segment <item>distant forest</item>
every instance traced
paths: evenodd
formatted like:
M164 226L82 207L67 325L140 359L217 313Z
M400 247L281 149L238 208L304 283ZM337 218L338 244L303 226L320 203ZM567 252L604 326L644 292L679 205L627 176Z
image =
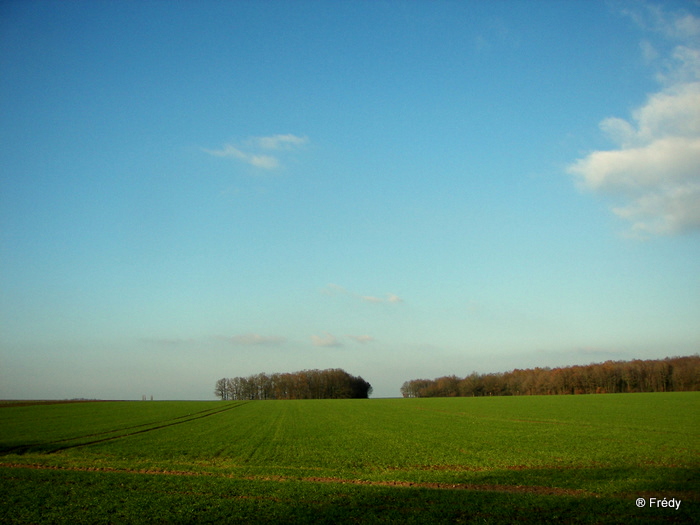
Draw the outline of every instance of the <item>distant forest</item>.
M341 369L329 369L325 370L307 370L291 373L258 374L245 377L224 378L217 380L214 394L223 400L257 400L280 399L329 399L368 398L372 391L372 386L361 377L352 375Z
M603 363L555 368L516 369L510 372L481 374L475 372L463 379L454 375L431 379L416 379L405 382L401 388L402 397L508 396L513 395L588 394L601 393L700 391L700 355L677 357L658 360L608 361Z

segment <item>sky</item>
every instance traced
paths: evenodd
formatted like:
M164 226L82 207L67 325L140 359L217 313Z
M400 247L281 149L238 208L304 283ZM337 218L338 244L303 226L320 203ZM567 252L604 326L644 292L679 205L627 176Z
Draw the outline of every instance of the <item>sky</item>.
M402 383L410 379L697 354L700 350L700 4L696 1L405 1L67 2L22 0L0 2L0 399L212 399L218 378L339 367L372 383L375 397L399 396Z

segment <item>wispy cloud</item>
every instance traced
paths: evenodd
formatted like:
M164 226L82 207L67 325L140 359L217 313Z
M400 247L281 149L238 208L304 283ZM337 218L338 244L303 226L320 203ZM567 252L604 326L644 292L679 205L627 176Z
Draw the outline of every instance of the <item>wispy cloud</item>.
M150 338L147 337L140 340L146 343L159 345L166 346L177 346L190 345L196 342L194 339L186 338L187 339L179 338Z
M323 335L312 335L311 337L312 345L320 347L338 347L343 345L335 336L328 332L323 332Z
M265 336L255 333L248 333L239 335L227 337L223 336L219 338L237 345L253 345L276 346L285 342L287 338L276 336Z
M399 303L404 301L396 295L391 293L387 293L384 297L366 296L361 296L361 299L366 302L377 303Z
M279 134L265 137L251 137L239 143L230 143L217 150L203 149L203 151L213 156L232 158L264 170L273 170L281 166L280 155L285 155L306 145L309 141L307 137L290 134Z
M339 285L330 283L321 291L326 295L343 295L358 299L364 302L373 303L400 303L404 301L398 296L392 293L387 293L383 296L363 295L350 291Z
M664 10L661 6L650 3L640 2L629 8L620 10L622 14L629 17L641 28L648 31L658 33L669 39L676 40L683 40L695 38L700 34L700 19L684 11L675 11L671 12Z
M474 39L473 43L475 51L480 53L494 50L500 47L505 46L512 48L520 46L520 38L501 18L496 18L487 22L481 29Z
M214 156L235 158L253 166L264 169L274 169L279 166L279 162L277 158L269 155L254 154L246 152L230 144L226 144L221 150L209 150L205 149L204 151Z
M612 197L618 202L611 208L613 213L631 223L632 234L638 236L665 235L700 229L700 19L686 13L667 13L659 8L646 6L641 10L627 12L641 27L682 43L676 46L670 56L665 59L646 39L642 44L642 52L649 62L658 62L657 78L661 84L661 90L649 96L645 104L633 112L630 119L611 117L600 122L600 128L616 145L616 149L593 152L569 166L567 171L576 177L581 188Z
M373 337L369 335L349 335L345 336L353 340L358 343L364 344L369 343L375 341L374 337Z
M308 143L308 138L294 135L292 134L278 134L273 136L261 137L256 137L248 140L248 144L251 146L267 150L292 150L303 146Z
M393 303L399 303L403 302L403 299L402 299L396 295L389 292L386 296L386 302Z
M332 296L337 295L352 295L348 290L341 286L333 283L328 283L322 290L323 294Z

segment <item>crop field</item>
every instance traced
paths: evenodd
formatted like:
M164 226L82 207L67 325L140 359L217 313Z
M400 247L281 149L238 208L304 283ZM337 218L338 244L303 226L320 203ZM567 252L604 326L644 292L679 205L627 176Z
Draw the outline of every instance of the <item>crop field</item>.
M0 405L0 523L508 523L512 522L613 523L691 523L700 518L700 393L685 393L469 398L196 402L109 402L21 405Z

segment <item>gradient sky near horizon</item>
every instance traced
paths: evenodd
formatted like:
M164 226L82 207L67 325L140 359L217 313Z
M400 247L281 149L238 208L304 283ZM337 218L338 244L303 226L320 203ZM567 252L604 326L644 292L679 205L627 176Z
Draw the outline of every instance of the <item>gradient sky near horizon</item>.
M646 2L482 1L41 2L29 0L0 3L0 398L213 399L214 382L221 377L338 367L371 382L375 397L398 396L401 384L409 379L693 354L700 352L700 2Z

